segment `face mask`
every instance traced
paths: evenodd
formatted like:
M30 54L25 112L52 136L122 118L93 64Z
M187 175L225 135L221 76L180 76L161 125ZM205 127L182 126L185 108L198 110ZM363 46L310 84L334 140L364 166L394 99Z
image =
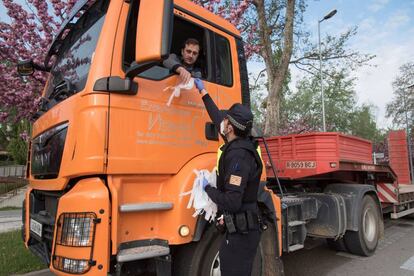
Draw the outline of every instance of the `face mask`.
M225 128L224 121L224 119L220 124L220 132L224 137L226 134L224 128Z

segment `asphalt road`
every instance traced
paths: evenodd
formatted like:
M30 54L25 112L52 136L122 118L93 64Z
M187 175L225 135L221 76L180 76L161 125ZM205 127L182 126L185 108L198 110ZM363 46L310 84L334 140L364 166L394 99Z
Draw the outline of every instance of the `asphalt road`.
M322 239L309 240L303 249L283 256L284 267L286 276L320 276L329 275L395 276L399 275L406 276L414 276L414 219L407 218L396 220L389 219L385 221L385 233L384 237L380 242L375 255L368 257L361 257L342 252L336 252L331 250ZM16 211L6 211L0 212L0 232L12 229L17 229L21 226L20 211ZM44 270L38 273L32 273L29 275L47 276L54 275Z
M10 230L20 229L22 224L21 217L22 210L12 210L10 211L0 211L0 233L5 232L12 231Z
M285 275L290 276L302 275L311 276L334 275L392 276L403 275L414 275L414 219L406 219L393 220L387 219L385 222L385 232L384 237L380 242L376 252L372 257L361 257L341 252L332 251L323 240L310 240L303 249L283 256Z

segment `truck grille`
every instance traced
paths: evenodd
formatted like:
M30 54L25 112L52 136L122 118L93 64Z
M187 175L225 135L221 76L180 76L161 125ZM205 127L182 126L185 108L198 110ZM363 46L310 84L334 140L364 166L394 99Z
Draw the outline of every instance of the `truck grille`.
M29 200L30 218L37 222L42 224L41 236L38 235L30 230L30 236L28 244L30 250L42 260L45 264L50 265L54 230L58 199L61 197L62 193L52 192L43 192L34 190L30 195ZM26 226L30 228L30 225Z

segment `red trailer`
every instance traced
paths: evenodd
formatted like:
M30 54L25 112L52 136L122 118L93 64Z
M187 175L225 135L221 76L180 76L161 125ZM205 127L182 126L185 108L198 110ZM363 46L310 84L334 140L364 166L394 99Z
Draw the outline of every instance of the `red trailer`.
M391 212L391 218L396 219L406 215L414 213L414 185L409 184L411 183L409 168L406 132L402 129L397 131L391 131L388 136L387 142L388 146L389 165L395 172L397 176L397 180L390 183L378 183L377 185L378 195L382 204L384 212Z
M260 144L267 174L267 186L281 196L283 211L282 223L283 227L283 249L287 252L295 251L303 247L305 240L307 236L326 238L333 248L347 251L351 253L368 256L374 253L383 231L383 223L382 214L391 212L391 217L396 218L414 212L414 190L411 185L403 185L397 179L407 179L399 176L404 174L406 167L402 161L406 157L393 153L405 146L401 134L390 134L389 148L391 164L374 164L372 160L372 142L356 137L335 132L330 133L312 133L274 137L268 138Z

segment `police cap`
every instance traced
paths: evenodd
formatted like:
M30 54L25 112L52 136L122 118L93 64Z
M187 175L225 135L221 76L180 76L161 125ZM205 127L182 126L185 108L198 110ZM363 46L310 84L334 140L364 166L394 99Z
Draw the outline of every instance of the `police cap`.
M223 113L233 126L240 130L244 132L250 131L252 127L253 123L253 115L249 108L239 103L235 103L237 104L233 104L229 110L225 110Z

